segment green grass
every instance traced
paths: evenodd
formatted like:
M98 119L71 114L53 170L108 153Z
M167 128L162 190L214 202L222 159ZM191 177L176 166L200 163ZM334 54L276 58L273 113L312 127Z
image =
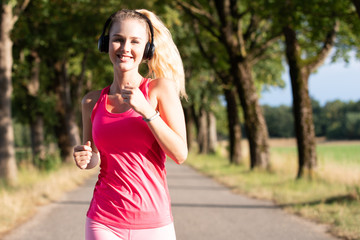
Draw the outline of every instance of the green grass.
M7 232L29 218L36 213L36 207L57 200L65 192L75 188L87 178L94 174L96 170L84 171L77 168L74 163L64 164L50 171L41 171L28 164L22 164L19 169L18 176L18 182L16 186L8 186L4 183L0 183L0 237Z
M247 163L238 166L230 165L224 156L216 155L198 155L191 152L188 159L188 164L210 176L229 187L235 192L245 194L253 197L271 200L282 206L286 211L303 216L314 221L331 225L331 232L335 235L343 237L346 239L360 239L360 180L359 182L360 164L358 160L360 145L343 144L327 145L318 145L319 164L318 174L317 178L311 181L307 179L295 180L297 165L296 161L297 157L296 148L291 146L285 147L275 147L271 148L271 156L272 168L271 172L259 170L250 171Z
M319 145L317 148L317 152L319 157L319 161L327 161L325 160L331 161L342 164L350 165L355 166L360 166L360 145L358 144L343 144L339 145L335 144L328 144L324 145Z
M341 144L337 143L330 143L328 144L318 145L317 148L318 161L321 163L328 162L326 161L334 162L342 164L360 166L360 144L345 143ZM286 154L294 156L297 154L297 148L293 146L286 146L282 147L272 147L271 150L272 152L284 155Z

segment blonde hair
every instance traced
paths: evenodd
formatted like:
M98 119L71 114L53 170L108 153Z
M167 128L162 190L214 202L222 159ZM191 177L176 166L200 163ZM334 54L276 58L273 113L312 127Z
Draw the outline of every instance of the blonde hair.
M148 67L149 71L148 76L155 78L163 78L171 80L174 82L178 93L180 97L188 98L185 89L185 77L183 65L181 57L179 52L173 40L170 32L159 18L155 14L150 11L143 9L139 9L134 11L130 10L122 10L115 13L113 17L113 21L126 19L130 18L139 20L145 22L148 30L149 38L150 40L150 31L145 19L141 18L136 12L140 13L146 16L150 21L152 25L154 33L154 41L155 49L153 57L147 62Z

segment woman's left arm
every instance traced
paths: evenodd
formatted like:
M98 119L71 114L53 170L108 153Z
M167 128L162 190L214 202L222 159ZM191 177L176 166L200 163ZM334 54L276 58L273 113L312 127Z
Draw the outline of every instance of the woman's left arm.
M150 84L149 89L149 93L152 104L157 105L157 109L161 116L147 122L153 134L166 154L178 164L182 163L186 160L188 153L185 121L183 109L174 83L166 79L155 79Z

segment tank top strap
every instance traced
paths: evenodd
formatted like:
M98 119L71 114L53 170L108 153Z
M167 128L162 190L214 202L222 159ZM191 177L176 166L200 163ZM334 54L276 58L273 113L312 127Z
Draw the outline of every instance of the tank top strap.
M151 79L149 78L144 78L144 79L141 84L139 88L142 92L144 95L147 101L148 100L149 102L149 84Z
M109 90L109 89L111 85L108 86L103 89L102 90L100 96L95 105L92 111L91 117L91 121L93 121L93 119L98 108L100 104L103 100L106 94L108 94Z

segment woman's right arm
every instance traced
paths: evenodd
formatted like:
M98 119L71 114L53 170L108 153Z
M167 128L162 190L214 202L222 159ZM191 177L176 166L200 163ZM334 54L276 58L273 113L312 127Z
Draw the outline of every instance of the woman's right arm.
M101 91L93 91L84 96L82 103L82 113L83 135L83 145L79 145L74 147L74 154L73 152L75 162L77 166L81 169L90 169L95 167L98 163L100 159L100 155L93 141L92 134L92 128L91 117L92 111L94 107L100 96Z

